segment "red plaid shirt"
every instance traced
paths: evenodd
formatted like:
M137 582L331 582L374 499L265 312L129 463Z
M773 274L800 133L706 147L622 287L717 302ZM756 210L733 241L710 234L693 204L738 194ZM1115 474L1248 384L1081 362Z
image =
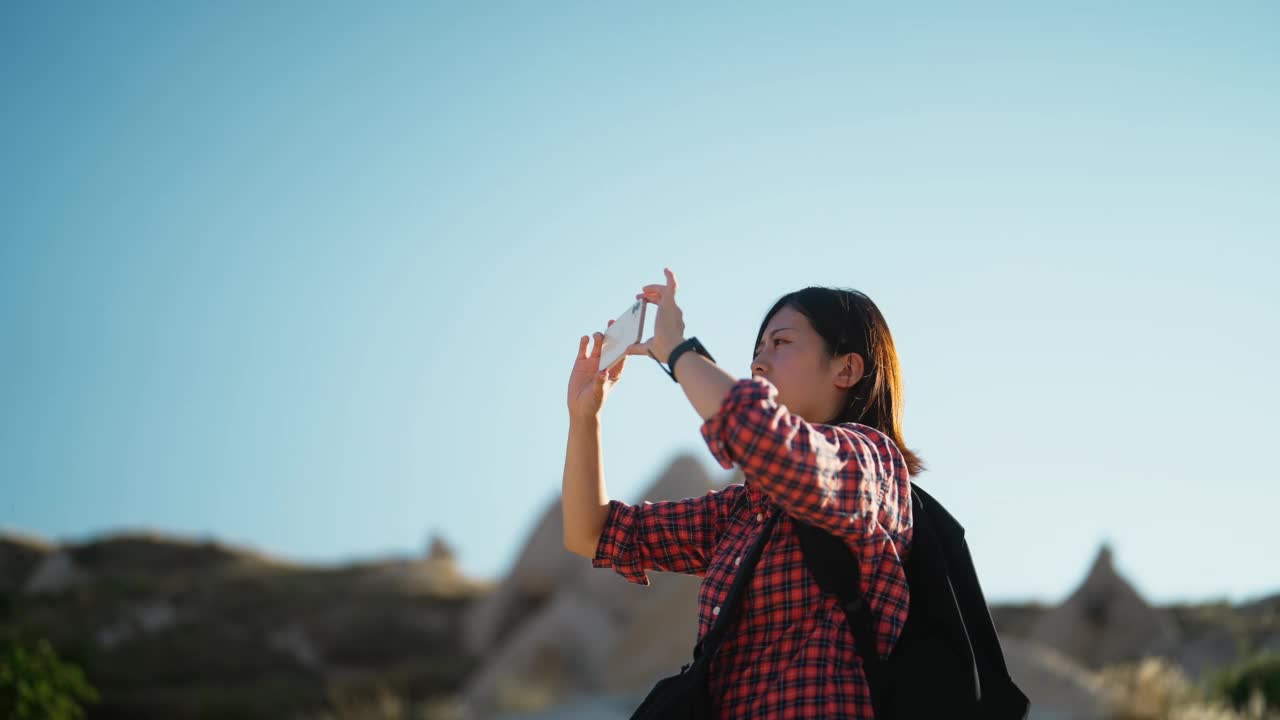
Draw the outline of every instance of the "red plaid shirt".
M700 429L713 455L724 468L741 467L746 481L696 498L629 505L613 499L592 565L612 569L631 582L648 586L647 570L704 576L698 598L698 639L710 630L733 582L738 563L772 514L783 511L742 598L739 619L710 665L710 691L719 719L873 718L869 692L847 620L834 595L825 594L808 571L790 516L842 537L862 562L861 588L874 616L879 654L886 658L896 642L907 616L908 590L903 565L913 536L909 476L904 457L890 438L869 426L852 423L838 425L810 424L778 404L776 387L756 377L737 381L716 413Z

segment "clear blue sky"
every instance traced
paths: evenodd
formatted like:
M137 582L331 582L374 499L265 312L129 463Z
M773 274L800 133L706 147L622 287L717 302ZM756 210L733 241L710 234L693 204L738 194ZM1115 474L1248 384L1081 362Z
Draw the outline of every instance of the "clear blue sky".
M932 467L920 480L963 519L990 598L1059 600L1078 583L1103 539L1113 542L1119 567L1152 600L1249 598L1280 590L1277 449L1280 198L1280 13L1274 3L1072 3L1072 10L930 2L892 11L870 4L505 3L5 3L0 10L0 526L73 541L114 529L151 528L247 544L291 559L326 562L421 551L433 531L453 542L468 573L497 577L560 489L566 431L565 388L578 340L624 310L638 286L677 272L687 326L728 370L745 377L756 326L777 296L810 283L858 287L876 299L895 332L906 377L906 439ZM695 410L654 363L633 357L604 414L606 479L612 496L632 501L677 452L694 451L717 478L725 475L702 444Z

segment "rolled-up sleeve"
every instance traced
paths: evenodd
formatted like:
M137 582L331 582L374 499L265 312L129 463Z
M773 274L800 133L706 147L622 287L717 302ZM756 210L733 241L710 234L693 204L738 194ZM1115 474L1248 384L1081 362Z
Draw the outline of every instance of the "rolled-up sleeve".
M700 497L669 501L649 502L633 505L612 499L591 565L596 568L611 568L631 583L650 585L647 575L648 570L704 576L714 547L722 533L729 506L742 486L738 485L721 490L713 490Z
M888 436L871 427L853 423L834 425L809 423L778 403L776 387L766 379L754 377L737 381L726 394L717 413L705 421L700 430L712 454L723 468L740 467L745 477L792 516L855 542L883 534L909 544L910 535L910 478L902 453Z

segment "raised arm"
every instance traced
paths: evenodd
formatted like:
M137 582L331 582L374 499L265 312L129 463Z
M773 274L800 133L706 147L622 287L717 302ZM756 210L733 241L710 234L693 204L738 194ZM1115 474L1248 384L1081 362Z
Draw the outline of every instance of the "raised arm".
M609 500L604 479L601 449L601 431L598 416L573 416L570 420L562 487L563 542L568 550L587 558L592 557L609 511Z
M620 378L625 364L625 357L612 367L601 370L599 366L604 334L597 331L594 336L594 347L588 352L589 337L581 336L568 384L567 405L570 421L562 487L563 540L566 548L585 557L591 558L608 513L608 495L604 480L601 446L600 413L609 394Z
M873 526L878 524L890 537L908 543L911 523L909 474L902 453L886 435L868 426L850 423L835 425L809 423L777 402L777 388L761 377L737 380L724 396L717 411L705 420L700 430L712 453L722 467L731 468L736 462L747 478L794 517L839 536L856 540L872 536ZM690 369L709 364L700 356L682 368L682 384L696 375Z

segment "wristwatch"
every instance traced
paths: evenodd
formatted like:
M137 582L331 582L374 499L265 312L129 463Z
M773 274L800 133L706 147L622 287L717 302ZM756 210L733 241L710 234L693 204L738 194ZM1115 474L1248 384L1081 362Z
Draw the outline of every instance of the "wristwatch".
M671 377L673 381L679 383L674 373L674 364L683 353L687 351L692 350L706 357L714 363L714 359L711 355L696 337L691 337L678 344L671 352L667 361L667 366L662 368ZM657 358L650 352L649 354L657 361ZM660 367L662 367L662 363L658 360Z

